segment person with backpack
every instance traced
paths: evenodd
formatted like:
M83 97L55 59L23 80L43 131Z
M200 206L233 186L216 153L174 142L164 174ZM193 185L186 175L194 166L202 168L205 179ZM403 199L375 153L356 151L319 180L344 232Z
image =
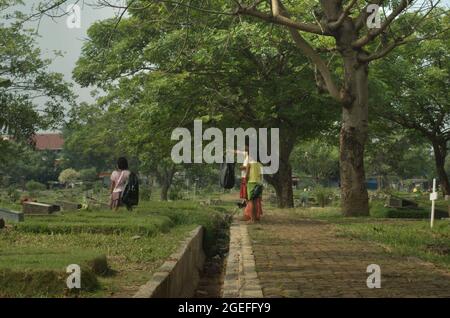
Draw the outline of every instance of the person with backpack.
M255 221L259 221L263 213L262 208L262 194L263 190L262 177L262 165L260 162L258 157L254 160L250 155L246 169L247 191L248 200L244 212L244 220L254 223Z
M111 198L110 209L117 211L119 207L125 204L130 210L131 205L124 203L124 194L128 193L129 183L130 177L134 178L133 174L129 171L128 166L128 162L126 158L120 157L117 162L117 170L113 171L111 175L111 186L110 190L111 194Z

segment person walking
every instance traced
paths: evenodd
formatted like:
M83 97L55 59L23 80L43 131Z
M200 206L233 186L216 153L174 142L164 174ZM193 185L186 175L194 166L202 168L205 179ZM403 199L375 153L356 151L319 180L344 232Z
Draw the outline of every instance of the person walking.
M262 165L259 161L259 158L253 159L249 155L249 160L246 169L247 191L248 200L244 212L244 220L249 221L253 223L260 220L263 214L262 207L262 193L263 189L262 180Z
M110 189L111 197L110 209L117 211L121 204L121 198L126 185L130 176L130 172L128 169L128 162L126 158L120 157L117 162L117 169L111 173L111 185Z

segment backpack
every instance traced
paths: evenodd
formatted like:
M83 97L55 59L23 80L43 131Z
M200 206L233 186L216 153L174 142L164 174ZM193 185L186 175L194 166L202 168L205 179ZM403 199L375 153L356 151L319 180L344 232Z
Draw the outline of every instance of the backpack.
M127 183L123 192L122 195L121 201L128 207L126 208L130 208L133 206L137 206L139 202L139 181L137 175L133 172L131 172L128 179Z
M263 186L262 184L257 184L252 190L249 196L249 200L254 200L262 196Z
M233 188L235 184L235 180L234 169L235 167L233 163L223 163L221 164L220 183L221 187L225 188L226 189L231 189Z

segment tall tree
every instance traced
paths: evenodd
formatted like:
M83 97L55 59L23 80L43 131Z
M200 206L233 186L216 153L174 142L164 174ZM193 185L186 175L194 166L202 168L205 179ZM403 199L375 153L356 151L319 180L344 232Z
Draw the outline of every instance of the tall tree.
M373 104L374 112L384 121L392 123L418 134L427 140L434 150L435 164L442 190L444 194L450 194L450 185L447 173L445 169L445 162L448 151L448 143L450 139L450 94L448 88L450 84L450 44L447 38L429 40L420 46L405 46L396 51L383 63L377 64L374 68L374 83L380 93L374 100ZM449 16L442 13L442 17L433 21L428 21L423 27L442 33L450 27Z
M364 150L368 134L368 106L369 88L368 71L370 62L384 57L396 47L413 39L418 40L417 32L424 20L428 19L439 1L430 1L416 9L412 6L421 2L404 0L396 1L373 0L368 2L353 0L349 1L335 0L306 1L291 3L278 0L254 1L250 4L239 3L235 13L252 17L285 27L289 32L300 51L308 57L317 70L318 76L318 84L332 96L342 107L342 123L340 135L340 158L341 202L344 215L369 215L367 188L365 184L364 157ZM369 5L389 5L390 11L376 28L369 29L367 21L370 16ZM415 15L419 18L413 24L395 25L394 20L402 20L402 15ZM325 51L332 51L334 54L321 54L324 43L326 47ZM340 56L340 61L332 63L331 57ZM334 67L334 72L330 71L330 66ZM424 39L423 32L419 37Z
M64 106L73 101L73 95L68 84L63 79L63 75L49 71L48 66L52 62L48 59L42 59L40 50L35 45L33 34L23 28L21 24L9 19L3 12L12 5L20 3L20 1L1 0L0 5L0 13L3 21L0 25L0 134L12 135L17 140L21 139L29 141L31 136L39 129L49 129L59 125L64 113ZM11 18L20 14L10 14ZM0 139L0 147L5 143Z

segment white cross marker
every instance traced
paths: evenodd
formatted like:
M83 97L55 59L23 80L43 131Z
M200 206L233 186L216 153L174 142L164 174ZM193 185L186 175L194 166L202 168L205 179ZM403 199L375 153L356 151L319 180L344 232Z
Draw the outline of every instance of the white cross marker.
M436 191L436 180L434 177L433 182L433 189L431 194L430 192L430 199L432 202L431 210L431 214L430 227L433 228L434 222L435 203L438 197L438 193Z

